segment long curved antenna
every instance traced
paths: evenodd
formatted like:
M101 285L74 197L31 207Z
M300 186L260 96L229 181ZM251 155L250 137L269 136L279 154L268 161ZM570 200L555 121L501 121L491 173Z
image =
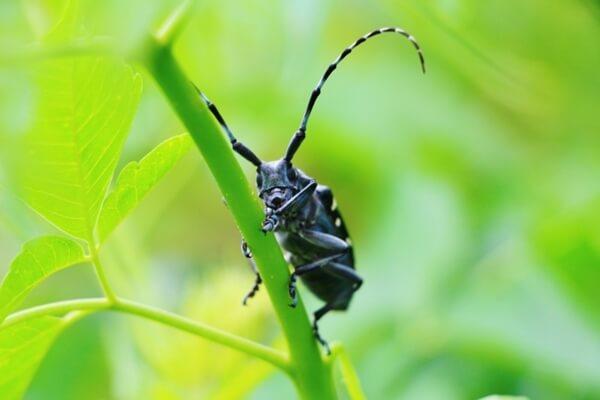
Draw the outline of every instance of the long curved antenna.
M224 120L224 119L216 107L200 90L195 84L194 86L199 95L210 111L217 120L224 131L225 131L234 151L235 151L239 154L244 158L256 166L260 166L262 162L252 151L243 144L237 140Z
M424 58L420 47L416 39L401 28L393 27L387 27L372 31L361 37L342 51L338 57L330 64L315 88L312 92L299 129L295 133L291 141L288 146L285 157L286 161L291 162L294 155L304 139L305 138L307 123L315 103L321 92L321 88L340 62L358 46L367 40L382 33L394 32L402 35L408 39L413 45L417 52L423 73L426 71Z

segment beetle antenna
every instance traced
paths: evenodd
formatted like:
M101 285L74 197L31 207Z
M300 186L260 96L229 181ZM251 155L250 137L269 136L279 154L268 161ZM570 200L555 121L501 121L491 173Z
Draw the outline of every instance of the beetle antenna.
M382 33L394 32L402 35L408 39L413 45L417 52L423 73L426 71L424 57L418 43L414 37L402 29L395 27L387 27L372 31L361 37L342 51L338 57L330 64L315 88L312 92L300 126L293 136L291 141L288 146L285 157L286 162L290 162L299 147L305 138L307 123L315 103L321 92L321 88L340 62L358 46L369 39Z
M225 131L234 151L241 155L242 157L250 162L254 165L258 167L261 165L262 161L247 147L242 143L237 140L224 120L224 119L216 107L200 90L195 84L194 86L199 95L210 111L217 120L224 131Z

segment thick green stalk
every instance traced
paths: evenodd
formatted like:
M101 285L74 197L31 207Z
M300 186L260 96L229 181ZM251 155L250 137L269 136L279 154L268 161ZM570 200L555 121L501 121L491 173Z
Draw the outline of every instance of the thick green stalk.
M153 37L147 44L142 61L151 73L194 140L205 159L215 179L242 234L251 249L287 341L292 367L292 375L302 399L336 399L331 369L323 360L313 335L306 311L301 301L295 309L289 307L289 299L287 291L289 276L289 270L276 241L272 234L265 235L260 231L261 222L264 217L261 207L232 152L230 144L216 125L187 77L173 56L170 46Z

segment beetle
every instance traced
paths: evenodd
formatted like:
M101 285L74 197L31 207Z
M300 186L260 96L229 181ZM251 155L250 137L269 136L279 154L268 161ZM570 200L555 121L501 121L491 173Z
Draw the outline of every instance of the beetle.
M293 158L306 136L307 124L316 101L324 84L341 61L349 55L355 48L371 38L383 33L398 33L410 41L417 52L423 73L425 73L425 62L419 43L403 29L395 27L387 27L374 30L361 37L344 49L328 67L311 94L299 128L293 136L282 159L264 162L242 143L237 140L214 104L197 88L200 97L226 133L234 151L256 167L256 183L259 196L265 205L265 218L261 227L263 233L274 232L288 262L293 266L288 289L291 300L290 306L295 307L297 303L296 279L301 278L306 287L326 304L314 312L313 329L316 340L330 353L329 346L319 333L318 322L330 310L346 310L355 292L361 287L363 280L356 272L352 244L346 227L331 191L327 186L321 185L292 164ZM255 284L244 298L243 304L258 291L262 279L253 262L250 263L256 276ZM247 258L252 259L251 251L242 239L242 251Z

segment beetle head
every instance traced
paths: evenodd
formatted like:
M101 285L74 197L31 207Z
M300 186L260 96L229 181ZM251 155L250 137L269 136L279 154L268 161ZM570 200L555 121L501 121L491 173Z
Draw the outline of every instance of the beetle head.
M298 171L288 162L283 159L275 161L261 163L257 170L257 187L259 191L259 195L267 207L278 209L295 195L298 190Z

